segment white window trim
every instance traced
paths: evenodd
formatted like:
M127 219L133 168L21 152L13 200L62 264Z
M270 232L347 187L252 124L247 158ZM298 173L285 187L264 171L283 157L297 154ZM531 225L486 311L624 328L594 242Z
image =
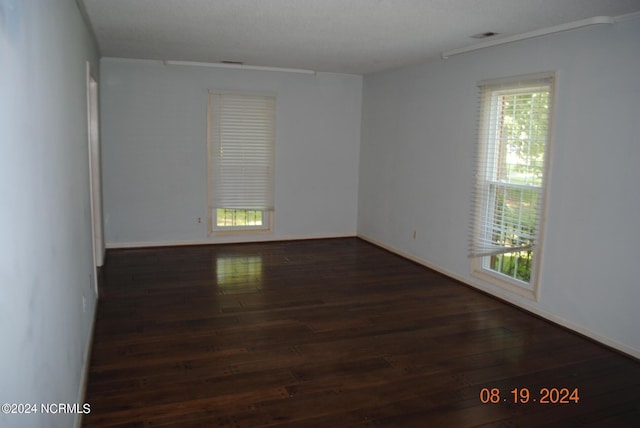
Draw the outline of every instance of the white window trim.
M548 191L551 175L551 153L553 140L556 98L557 72L545 72L508 78L488 80L478 82L478 86L507 84L519 82L525 83L550 77L548 129L548 136L545 146L543 174L543 180L536 238L536 244L533 249L531 276L528 283L486 268L482 265L485 257L471 257L471 275L492 285L513 293L535 301L538 301L540 277L542 271L544 238L546 228ZM485 118L481 117L479 127L485 127ZM481 150L482 144L478 141L480 137L476 140L477 150ZM472 206L472 211L476 208ZM475 212L471 215L475 217Z

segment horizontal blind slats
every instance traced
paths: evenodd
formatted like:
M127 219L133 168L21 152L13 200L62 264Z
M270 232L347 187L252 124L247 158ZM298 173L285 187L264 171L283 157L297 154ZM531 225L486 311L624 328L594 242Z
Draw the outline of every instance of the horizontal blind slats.
M210 93L211 152L212 172L211 176L212 208L248 209L257 210L273 210L274 202L274 176L275 116L275 96L256 96L240 94L222 94Z
M474 257L529 250L535 245L542 197L545 145L548 139L549 127L549 103L552 79L547 75L535 80L511 79L480 84L478 131L479 147L476 156L476 179L471 205L473 211L470 238L470 256Z

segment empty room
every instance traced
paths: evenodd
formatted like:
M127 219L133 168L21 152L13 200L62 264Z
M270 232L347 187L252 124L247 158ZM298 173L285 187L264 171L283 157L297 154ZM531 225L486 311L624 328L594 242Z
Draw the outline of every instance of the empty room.
M352 0L0 0L0 334L0 427L439 427L638 426L640 419L640 282L633 243L640 242L640 3L636 0Z

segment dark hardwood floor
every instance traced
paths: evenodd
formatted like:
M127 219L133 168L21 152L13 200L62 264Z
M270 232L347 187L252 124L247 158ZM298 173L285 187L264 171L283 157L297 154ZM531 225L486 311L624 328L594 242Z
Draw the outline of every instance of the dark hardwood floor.
M419 427L640 426L640 363L358 239L354 238L270 243L121 250L109 251L103 272L86 397L92 411L82 419L84 426L169 427ZM522 401L529 392L529 403L514 403L514 387Z

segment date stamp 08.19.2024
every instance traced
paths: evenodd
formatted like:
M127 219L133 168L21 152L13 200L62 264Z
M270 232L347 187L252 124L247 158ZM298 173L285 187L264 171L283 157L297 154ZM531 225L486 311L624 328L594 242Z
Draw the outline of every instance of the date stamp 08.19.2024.
M488 404L510 403L515 404L551 404L555 405L560 404L578 404L580 400L579 388L555 387L544 387L533 390L527 387L508 389L504 391L497 387L492 388L484 387L479 391L479 398L482 404Z

